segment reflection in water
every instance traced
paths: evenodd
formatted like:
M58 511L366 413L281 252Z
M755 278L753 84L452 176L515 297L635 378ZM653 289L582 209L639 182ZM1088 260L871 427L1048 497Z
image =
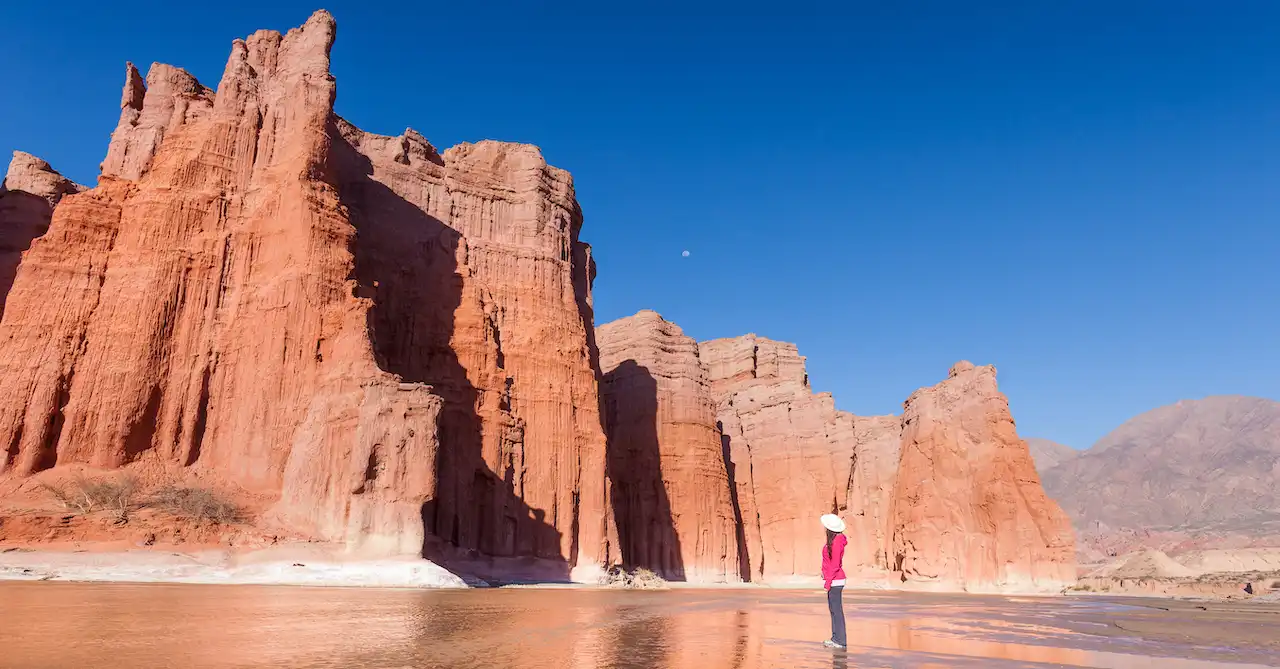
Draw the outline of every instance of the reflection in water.
M528 669L623 669L661 667L684 669L1011 667L1056 666L1119 669L1200 669L1224 664L1177 657L1193 654L1190 646L1158 646L1139 640L1089 636L1082 616L1105 614L1104 605L1061 599L1025 600L897 594L850 596L847 606L850 649L832 652L820 646L829 626L821 593L754 590L638 592L549 589L453 591L323 589L234 586L0 583L0 668L47 669L68 667L237 669L244 667L281 667L303 669L463 669L497 667ZM1209 658L1241 661L1242 655Z

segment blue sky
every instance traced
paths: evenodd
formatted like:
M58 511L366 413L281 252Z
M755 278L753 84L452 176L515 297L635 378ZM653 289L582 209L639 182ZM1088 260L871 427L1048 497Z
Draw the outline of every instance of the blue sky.
M1280 4L1269 2L1078 2L724 3L431 3L400 9L369 2L328 2L340 26L333 56L338 112L367 130L394 134L413 126L440 147L485 138L532 142L574 176L600 269L595 292L600 323L650 307L701 339L751 332L799 343L816 389L833 391L841 408L861 414L896 413L912 389L937 382L958 358L997 365L1021 432L1084 448L1130 416L1179 399L1232 392L1280 399L1280 38ZM173 63L215 86L232 40L260 28L288 29L318 6L299 2L130 3L127 8L71 1L7 6L0 27L0 59L7 73L0 105L0 152L15 148L38 154L78 181L92 183L117 114L124 61Z

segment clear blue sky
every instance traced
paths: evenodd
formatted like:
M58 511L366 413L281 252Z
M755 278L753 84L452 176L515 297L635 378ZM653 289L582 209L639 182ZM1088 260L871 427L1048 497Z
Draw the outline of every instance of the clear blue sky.
M1183 398L1233 392L1280 399L1280 3L1261 1L1030 2L678 3L422 3L408 10L366 2L328 2L340 26L333 56L338 112L368 130L394 134L411 125L441 147L482 137L536 143L551 162L573 172L600 268L596 291L599 322L652 307L699 339L749 332L799 343L816 389L833 391L841 408L862 414L896 412L912 389L938 381L958 358L997 365L1021 432L1084 448L1132 415ZM0 105L0 150L19 148L41 156L78 181L92 183L117 116L124 61L173 63L216 86L232 39L260 28L288 29L319 5L294 2L112 3L12 2L0 24L0 58L6 74Z

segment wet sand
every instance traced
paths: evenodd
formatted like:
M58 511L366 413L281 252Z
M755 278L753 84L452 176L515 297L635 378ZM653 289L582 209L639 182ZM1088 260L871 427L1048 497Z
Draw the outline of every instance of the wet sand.
M741 669L829 667L1073 667L1186 669L1279 666L1280 606L1213 605L1072 598L1019 598L897 593L847 593L850 649L832 652L819 645L829 631L822 592L751 590L636 592L601 590L385 590L222 585L31 583L0 583L0 668L46 669L67 667L228 669L246 667L414 669L499 667L560 669L635 668Z

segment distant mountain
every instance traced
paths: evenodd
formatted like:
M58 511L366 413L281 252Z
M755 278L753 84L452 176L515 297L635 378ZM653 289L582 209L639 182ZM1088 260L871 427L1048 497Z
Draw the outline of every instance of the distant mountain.
M1280 523L1280 402L1244 396L1218 396L1183 401L1138 415L1104 437L1091 448L1042 471L1044 489L1071 515L1078 529L1119 528L1202 530L1244 533L1275 532Z
M1079 451L1068 446L1045 439L1030 437L1025 439L1037 470L1042 476L1046 470L1058 465L1064 461L1078 455Z

